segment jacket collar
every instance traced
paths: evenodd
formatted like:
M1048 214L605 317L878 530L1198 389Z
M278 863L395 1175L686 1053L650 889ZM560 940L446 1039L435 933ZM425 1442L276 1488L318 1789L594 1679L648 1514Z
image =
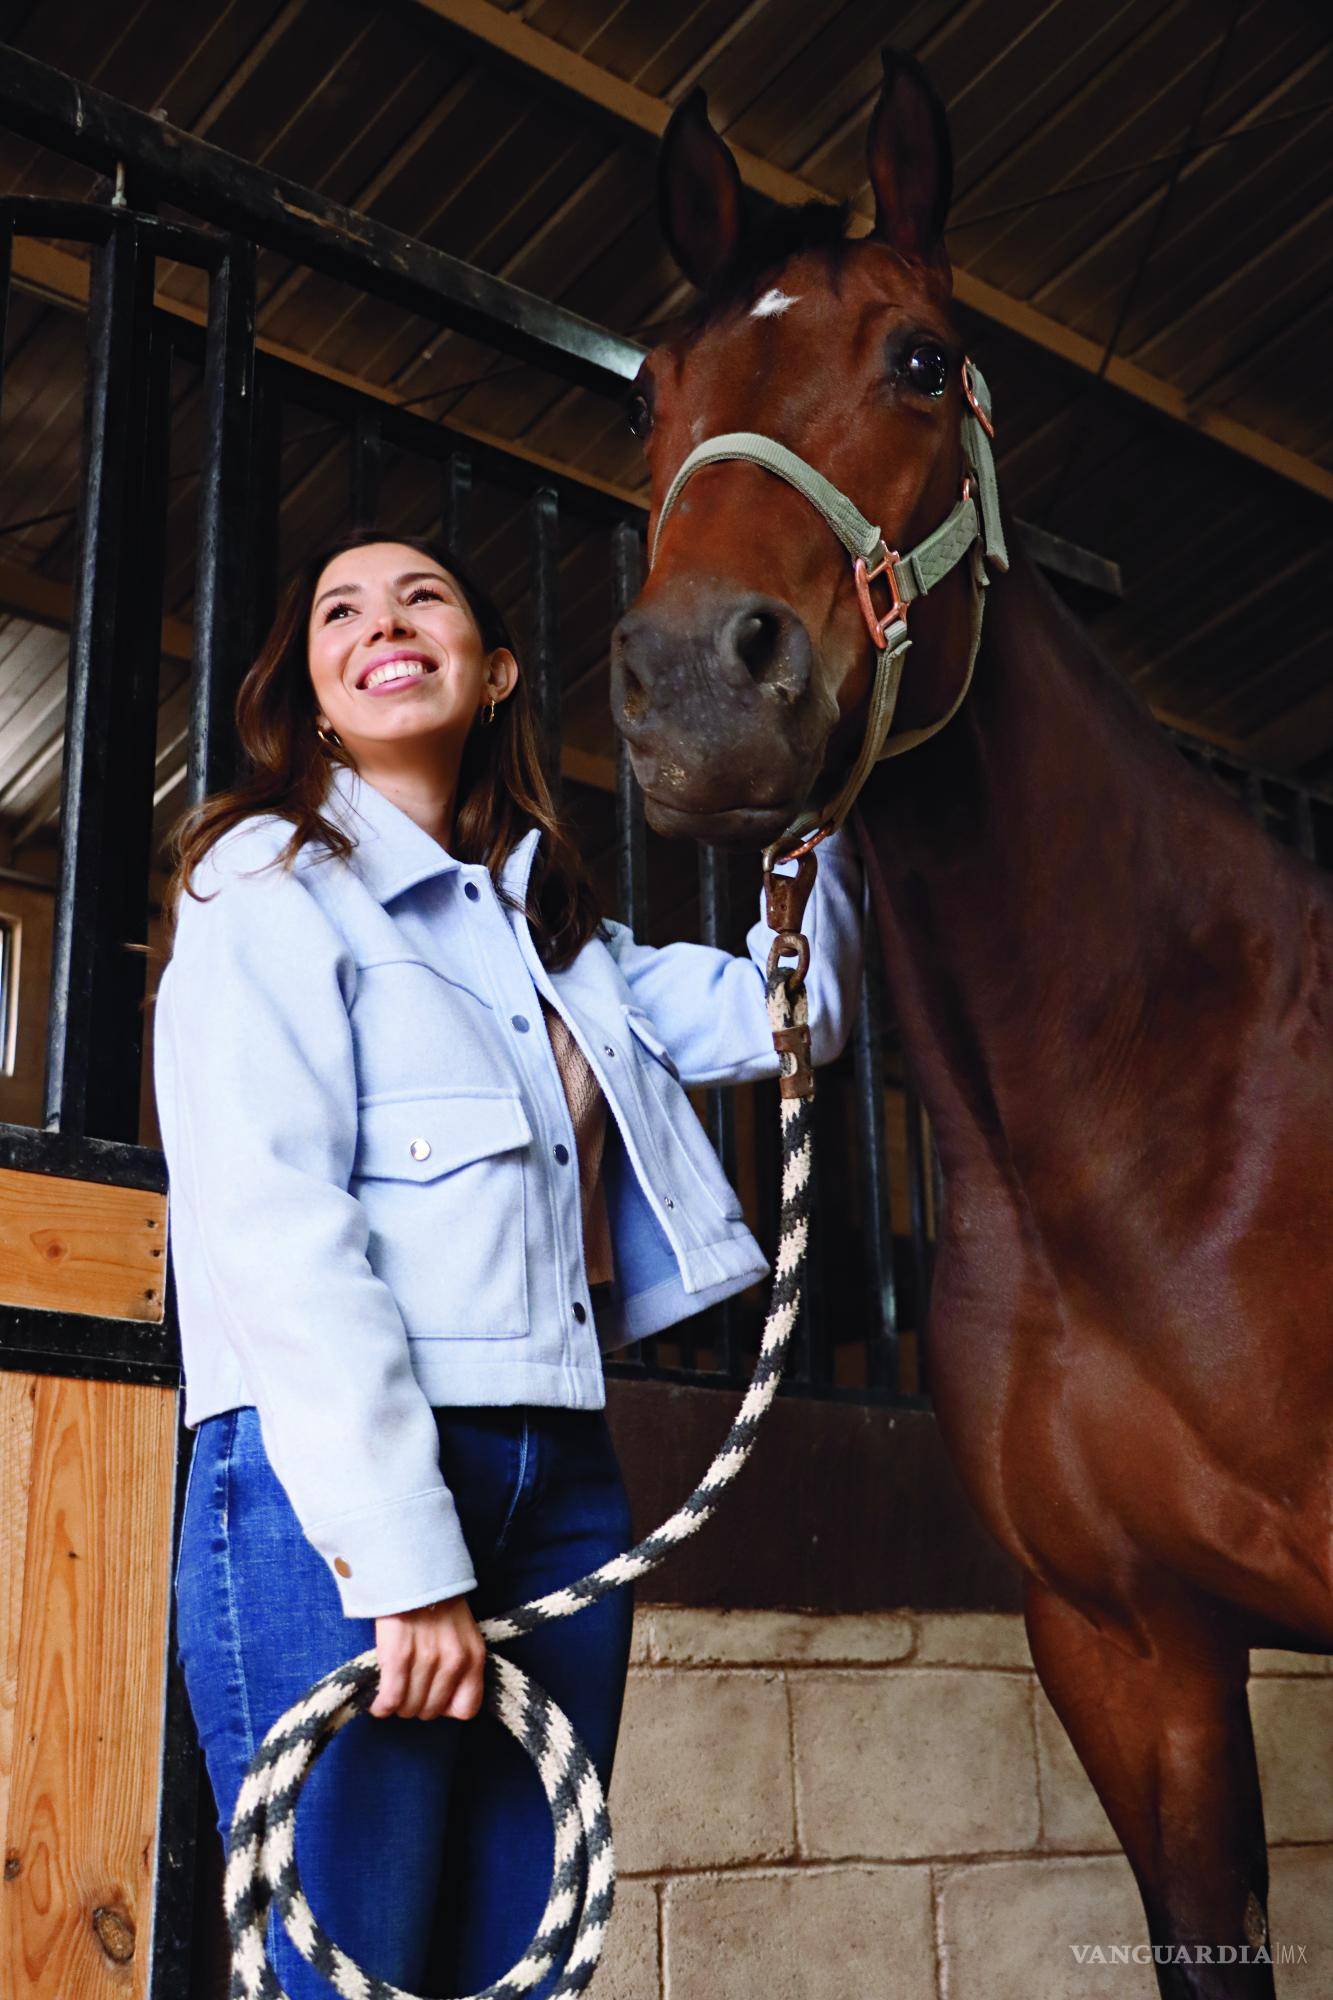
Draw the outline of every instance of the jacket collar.
M475 876L485 872L482 864L464 864L426 832L406 813L353 769L339 762L333 765L325 809L357 843L350 863L379 902L383 904L426 879L458 869ZM502 873L505 886L522 900L541 829L533 826L524 834L506 859Z

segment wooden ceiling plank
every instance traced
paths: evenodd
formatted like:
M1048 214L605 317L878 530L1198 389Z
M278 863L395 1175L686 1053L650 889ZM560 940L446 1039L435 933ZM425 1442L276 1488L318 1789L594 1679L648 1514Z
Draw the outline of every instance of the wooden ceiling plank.
M286 0L265 29L247 50L243 59L229 74L225 82L191 122L191 135L203 139L229 108L257 70L277 46L303 10L306 0Z
M635 85L673 105L681 101L703 74L709 63L719 58L732 43L746 32L767 5L767 0L747 0L690 58L683 69L673 70L671 51L709 10L706 4L678 18L668 38L629 79ZM655 71L670 79L657 87L653 80Z
M498 115L489 121L492 128L485 143L467 151L467 169L452 176L425 217L413 225L413 234L422 242L430 242L441 234L441 218L463 202L468 190L497 158L521 145L521 128L529 112L520 108L507 125ZM323 348L330 347L354 318L368 309L384 311L384 302L342 285L334 286L324 280L323 295L334 300L336 308L325 315L320 336L313 344L303 343L303 350L318 356ZM472 89L461 96L459 105L475 116L479 84L474 78ZM387 343L383 342L361 363L363 372L372 374ZM422 321L437 336L442 330L434 323Z
M1250 257L1271 232L1281 232L1333 183L1328 140L1333 121L1321 120L1322 130L1292 124L1284 129L1282 144L1254 153L1248 172L1232 151L1218 155L1207 186L1196 182L1175 208L1150 265L1151 284L1141 287L1117 343L1117 351L1150 367L1145 348L1187 318L1199 296L1215 287L1237 263ZM1117 314L1126 281L1119 249L1105 260L1091 259L1073 283L1040 301L1063 319L1087 332L1110 326Z
M1024 53L1026 60L1011 64L1008 51L995 71L990 100L972 108L966 120L953 119L960 129L955 153L954 214L949 230L969 225L960 211L975 200L993 175L1004 173L1046 123L1076 94L1087 94L1103 71L1115 63L1122 48L1139 32L1141 20L1155 10L1160 0L1125 0L1093 10L1077 9L1080 18L1071 30L1069 0L1050 19L1053 29L1048 45Z
M1040 306L1052 288L1077 275L1084 262L1121 237L1131 234L1148 218L1161 196L1160 180L1064 264L1047 276L1033 298ZM1297 65L1239 115L1232 118L1220 132L1209 134L1211 140L1224 141L1244 131L1251 123L1257 123L1303 80L1321 56L1318 51ZM1212 150L1210 146L1182 163L1177 181L1187 187L1204 169ZM1084 109L1084 97L1092 95L1105 78L1094 77L1071 107L1076 112ZM1169 158L1145 162L1145 167L1170 165ZM1137 59L1139 35L1126 53ZM1034 143L1040 134L1028 135Z
M1303 549L1276 570L1266 568L1259 580L1252 588L1240 594L1227 594L1210 618L1192 620L1188 632L1170 646L1154 650L1154 672L1163 673L1176 660L1207 644L1213 636L1231 629L1272 592L1284 592L1314 564L1326 571L1333 544L1326 543Z
M1043 203L1010 207L968 251L969 267L1047 311L1046 282L1108 236L1121 214L1141 201L1137 176L1118 170L1152 158L1172 159L1188 141L1201 83L1216 57L1220 34L1204 38L1199 12L1207 0L1186 0L1186 5L1165 9L1151 25L1152 42L1098 77L1096 94L1082 118L1064 105L1047 121L1027 170L1054 182L1067 176L1085 184L1078 203ZM1131 274L1144 239L1151 234L1171 167L1150 169L1148 218L1119 249L1126 280Z
M440 98L426 118L416 123L413 129L397 146L371 179L358 188L349 205L367 212L403 170L432 139L470 86L471 78L464 72ZM260 303L258 317L261 322L280 311L312 275L308 267L296 264Z
M1208 396L1215 380L1223 379L1237 367L1248 367L1259 353L1305 313L1328 303L1328 274L1321 257L1327 237L1321 226L1333 213L1333 191L1191 304L1190 311L1147 343L1144 351L1159 352L1170 343L1180 348L1180 370L1192 402ZM1309 284L1319 287L1292 316L1273 326L1271 317L1291 290ZM1288 283L1276 289L1274 272L1264 269L1284 251L1291 251ZM1228 298L1241 284L1247 284L1249 311L1243 318L1236 302L1230 312L1225 309ZM1246 342L1239 354L1218 358L1238 338ZM1246 332L1256 321L1266 329L1257 338L1245 340ZM1204 345L1206 328L1216 328L1209 345ZM1190 330L1202 316L1207 326Z

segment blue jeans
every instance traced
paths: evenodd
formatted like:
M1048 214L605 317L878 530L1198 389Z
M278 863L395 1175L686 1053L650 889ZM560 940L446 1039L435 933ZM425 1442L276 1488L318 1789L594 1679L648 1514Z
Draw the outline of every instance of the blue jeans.
M485 1709L468 1721L358 1715L327 1744L301 1790L296 1813L296 1857L304 1892L323 1928L365 1971L417 1993L467 1994L491 1984L522 1956L546 1905L554 1856L550 1813L531 1760ZM346 1618L327 1564L307 1542L264 1450L256 1410L248 1406L207 1418L196 1429L175 1579L179 1656L225 1843L244 1772L270 1725L326 1671L375 1645L374 1619ZM436 1409L441 1469L454 1497L479 1583L468 1599L478 1620L575 1580L632 1545L628 1500L604 1412L521 1406ZM624 1586L574 1615L542 1626L502 1649L563 1707L609 1787L631 1643L632 1587ZM290 2000L337 2000L336 1989L301 1957L272 1907L267 1952ZM558 1968L532 1994L546 1996Z

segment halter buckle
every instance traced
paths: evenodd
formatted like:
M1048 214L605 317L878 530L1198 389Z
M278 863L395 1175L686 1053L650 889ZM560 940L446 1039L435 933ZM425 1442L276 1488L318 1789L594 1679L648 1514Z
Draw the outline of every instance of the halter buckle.
M868 568L866 558L858 556L854 563L854 576L859 603L873 642L878 651L884 651L887 645L886 632L895 623L906 623L907 601L902 597L896 573L896 565L900 559L898 551L889 551L882 541L880 547L881 558L873 569ZM877 616L869 586L880 577L885 578L892 595L892 601L888 612L882 619Z
M962 364L962 385L965 398L987 437L993 441L995 434L994 425L981 404L976 394L972 363L970 357L964 356Z

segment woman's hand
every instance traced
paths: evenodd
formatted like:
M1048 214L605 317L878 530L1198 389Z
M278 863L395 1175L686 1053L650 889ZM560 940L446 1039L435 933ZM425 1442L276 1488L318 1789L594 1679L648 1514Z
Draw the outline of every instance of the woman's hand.
M380 1665L380 1685L373 1703L366 1712L377 1718L392 1715L425 1720L446 1716L465 1721L474 1717L482 1706L487 1648L465 1596L460 1595L403 1613L376 1617L376 1648Z

